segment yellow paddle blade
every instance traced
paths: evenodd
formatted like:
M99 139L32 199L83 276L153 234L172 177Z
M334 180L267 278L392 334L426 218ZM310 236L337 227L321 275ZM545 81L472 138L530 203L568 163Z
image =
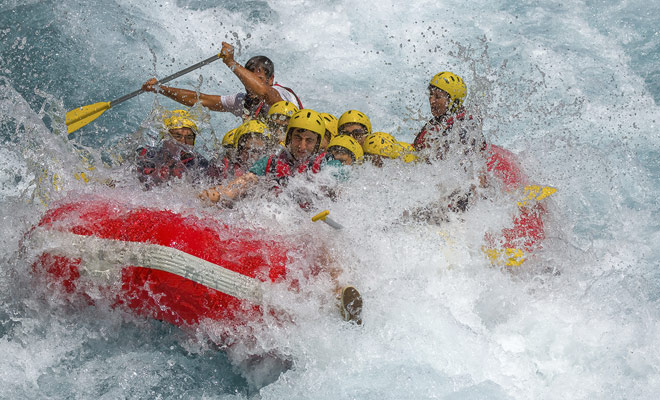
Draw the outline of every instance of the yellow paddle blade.
M111 102L100 102L94 104L88 105L71 110L66 115L66 124L68 128L68 134L69 134L88 124L100 116L104 112L111 107Z

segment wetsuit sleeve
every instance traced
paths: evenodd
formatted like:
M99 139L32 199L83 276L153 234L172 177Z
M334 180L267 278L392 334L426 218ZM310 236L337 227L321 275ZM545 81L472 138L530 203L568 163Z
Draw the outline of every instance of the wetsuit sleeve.
M223 107L226 111L231 113L239 117L243 117L243 111L246 93L239 93L238 94L225 96L219 96Z
M268 162L268 160L270 156L266 156L256 161L253 165L248 171L258 176L265 176L267 172L266 170Z

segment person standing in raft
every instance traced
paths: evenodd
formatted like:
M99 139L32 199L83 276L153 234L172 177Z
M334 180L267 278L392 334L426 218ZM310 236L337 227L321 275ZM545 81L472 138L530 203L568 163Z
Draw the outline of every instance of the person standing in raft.
M229 112L239 117L244 121L252 119L266 120L270 106L277 102L284 100L295 104L302 109L302 105L298 97L291 89L274 83L274 63L266 56L256 56L249 59L245 66L240 65L234 58L234 47L223 41L221 52L223 61L239 79L247 92L224 96L199 93L195 91L159 85L156 78L152 78L143 84L142 90L149 92L155 92L160 93L184 105L192 106L198 102L212 111Z
M142 147L137 149L136 162L139 180L144 183L147 189L165 182L173 178L182 178L185 173L196 173L193 179L198 178L203 174L211 174L208 161L193 149L198 129L193 117L185 110L165 111L163 122L165 129L162 133L163 143L158 147Z

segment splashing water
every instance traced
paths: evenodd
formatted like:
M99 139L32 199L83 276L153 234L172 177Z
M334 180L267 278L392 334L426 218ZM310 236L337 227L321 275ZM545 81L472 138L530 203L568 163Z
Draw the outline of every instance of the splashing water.
M657 251L660 175L657 120L660 115L658 6L647 2L477 2L463 8L449 2L400 2L296 1L208 2L189 0L139 3L123 0L112 2L4 2L0 7L0 197L2 201L0 308L0 398L76 397L311 398L489 398L655 398L658 394L660 277ZM296 324L279 324L272 320L240 330L220 322L204 322L192 332L104 307L72 306L46 290L36 290L30 275L33 254L20 247L24 235L51 205L68 197L89 194L126 199L127 204L208 215L217 212L202 208L194 195L200 188L186 182L143 192L125 159L132 150L157 136L152 127L159 110L179 107L167 98L144 94L106 112L99 119L67 137L62 116L73 107L115 99L136 89L151 76L163 77L216 53L224 40L235 44L238 62L265 53L276 63L275 81L295 89L305 106L336 115L353 108L369 114L375 131L386 131L409 143L430 115L425 88L435 72L454 70L469 83L468 108L481 119L488 140L517 153L532 184L555 186L543 249L516 271L492 268L481 252L484 233L505 226L514 207L510 199L496 197L442 226L402 222L402 213L466 183L448 165L390 165L381 170L365 165L352 173L337 203L319 199L314 206L328 208L345 229L334 232L286 201L286 196L247 199L230 213L217 211L221 221L313 238L331 250L345 272L342 279L359 287L365 298L364 327L342 324L330 298L331 285L327 279L311 280L298 296L275 284L267 299L271 307L295 310ZM232 94L242 89L239 81L219 61L174 81L171 85L216 94ZM208 156L215 154L220 136L238 123L233 116L199 110L203 118L198 149ZM291 276L301 278L314 253L295 254ZM294 181L287 190L294 192L305 184Z

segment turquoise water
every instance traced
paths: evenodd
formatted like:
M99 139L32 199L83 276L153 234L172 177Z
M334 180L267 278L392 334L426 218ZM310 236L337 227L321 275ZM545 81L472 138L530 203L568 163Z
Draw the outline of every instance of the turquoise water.
M659 143L660 5L639 1L612 2L602 1L538 2L482 1L459 7L453 2L400 2L294 1L206 2L202 1L134 2L3 1L0 7L0 195L2 202L0 293L0 398L356 398L529 399L658 398L660 253L657 247L660 180ZM483 118L486 138L517 153L533 182L556 187L545 249L524 270L514 274L495 269L477 255L483 233L509 218L505 202L480 205L458 221L441 229L393 224L402 210L437 195L436 186L456 184L451 175L425 166L409 169L365 170L348 183L343 198L330 206L334 217L348 228L339 235L305 221L308 217L280 202L252 199L226 218L311 235L333 245L349 279L366 295L365 327L356 330L341 323L325 299L323 282L312 288L306 302L275 291L272 303L291 302L299 317L294 327L256 327L255 341L237 339L230 347L216 344L229 327L210 323L190 332L107 309L72 306L35 288L29 273L33 253L20 251L20 240L54 200L92 192L175 210L199 209L188 185L142 193L119 157L151 137L147 128L151 110L176 107L174 102L148 93L125 102L67 138L62 115L76 106L112 100L135 90L150 76L163 77L217 53L223 40L236 44L238 61L263 53L275 60L277 81L296 90L306 106L338 115L351 107L368 113L375 129L390 132L409 142L430 114L425 91L429 78L441 70L453 70L469 83L468 107ZM242 86L221 62L217 62L174 81L177 86L221 94L237 92ZM212 155L217 140L237 123L234 117L213 113L204 120L200 151ZM94 180L88 184L74 178L83 170ZM95 182L116 179L116 190ZM457 238L448 251L446 236Z

